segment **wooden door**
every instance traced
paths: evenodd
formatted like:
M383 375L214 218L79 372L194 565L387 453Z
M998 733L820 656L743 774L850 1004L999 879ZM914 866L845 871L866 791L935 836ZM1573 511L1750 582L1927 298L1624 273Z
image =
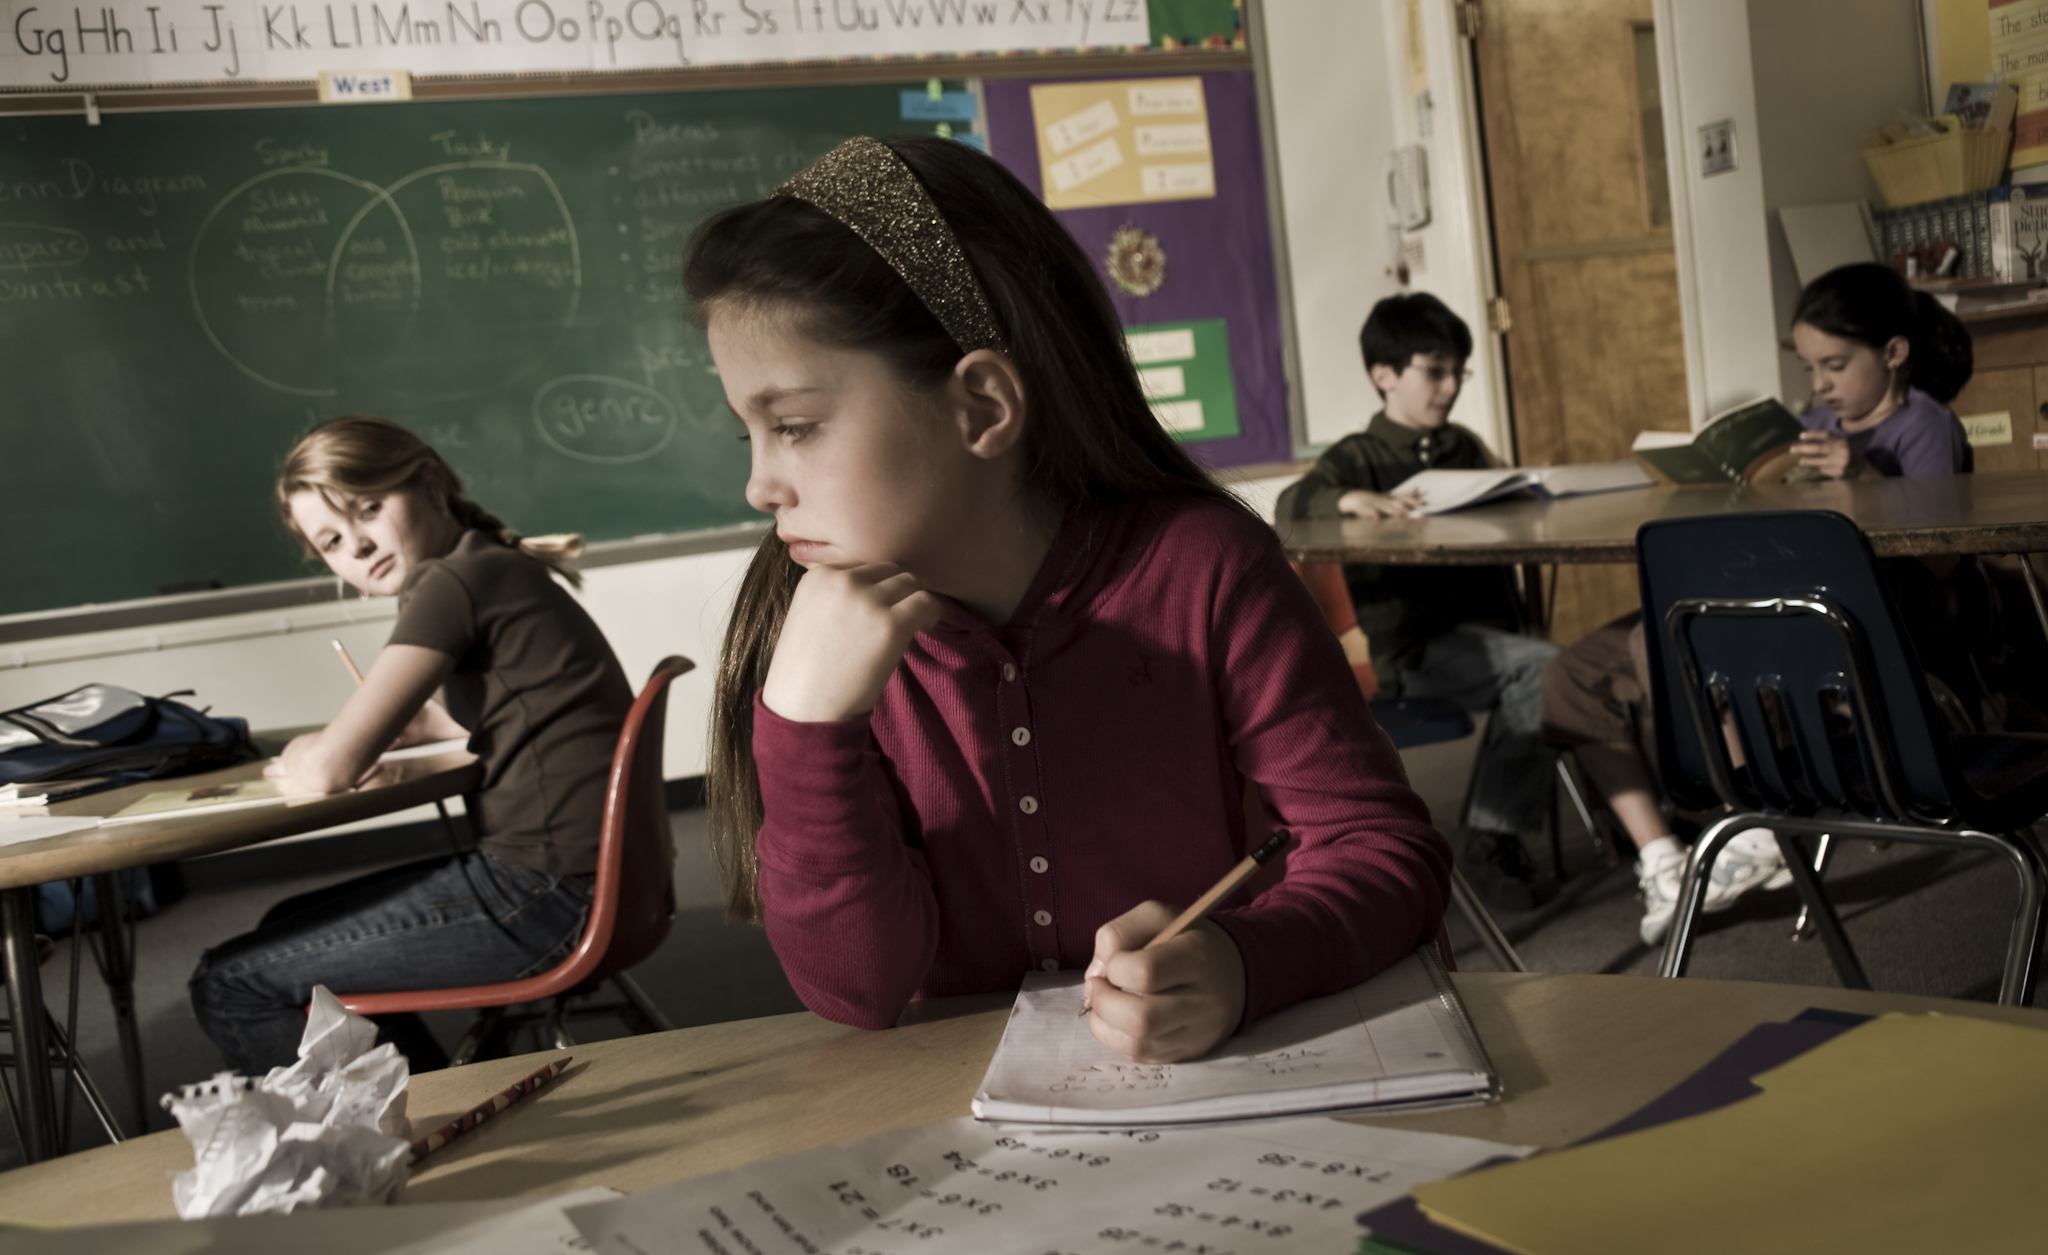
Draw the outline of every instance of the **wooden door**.
M1650 0L1483 0L1475 48L1497 263L1508 310L1508 379L1519 462L1531 466L1624 459L1638 431L1688 429L1688 396ZM1630 567L1573 565L1559 568L1552 635L1561 645L1636 605L1635 576Z

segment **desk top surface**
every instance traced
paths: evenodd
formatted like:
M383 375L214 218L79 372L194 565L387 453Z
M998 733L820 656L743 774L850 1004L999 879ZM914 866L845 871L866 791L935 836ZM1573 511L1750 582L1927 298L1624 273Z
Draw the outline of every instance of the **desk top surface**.
M1635 530L1654 519L1795 509L1833 509L1855 520L1880 556L2048 551L2048 471L2010 471L1908 479L1883 477L1766 487L1716 486L1636 489L1558 499L1514 499L1418 520L1313 519L1279 522L1277 527L1290 558L1297 560L1459 565L1466 564L1587 562L1633 563Z
M1004 993L926 1004L918 1022L886 1032L863 1032L800 1013L576 1046L573 1065L546 1089L438 1154L414 1176L407 1202L456 1202L525 1195L544 1197L598 1184L629 1192L862 1136L963 1116L1001 1035L1012 998ZM1756 983L1616 976L1468 973L1455 979L1501 1075L1506 1099L1496 1105L1370 1119L1365 1122L1554 1147L1569 1144L1629 1114L1701 1066L1758 1022L1785 1020L1812 1006L1866 1013L1939 1011L2048 1028L2048 1012L1902 995ZM167 1175L191 1166L184 1134L174 1130L0 1174L0 1222L55 1225L166 1218L174 1214ZM434 1128L531 1071L544 1056L522 1056L421 1075L410 1085L409 1112L416 1128Z
M386 763L370 781L347 793L289 798L272 804L223 810L188 812L169 817L80 830L47 839L0 847L0 890L211 853L387 814L469 791L481 783L482 769L474 755L456 750ZM258 760L213 772L140 783L49 806L52 816L110 816L153 792L251 780L262 776L263 763Z

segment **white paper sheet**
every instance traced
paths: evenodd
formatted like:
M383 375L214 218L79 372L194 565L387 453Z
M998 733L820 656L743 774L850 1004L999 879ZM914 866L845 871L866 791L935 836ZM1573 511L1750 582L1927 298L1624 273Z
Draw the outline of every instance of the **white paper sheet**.
M1485 1061L1467 1040L1419 956L1411 956L1370 981L1338 994L1304 1003L1267 1017L1195 1061L1169 1065L1136 1063L1098 1041L1077 1011L1082 1001L1079 973L1028 974L996 1054L972 1105L979 1118L1036 1124L1148 1125L1360 1108L1375 1104L1453 1097L1473 1101L1490 1092L1491 1078Z
M7 815L0 811L0 847L45 839L99 826L101 821L94 817L64 817L44 815Z
M1426 515L1437 515L1479 504L1524 490L1534 482L1530 474L1517 468L1478 470L1436 469L1423 470L1405 480L1391 491L1397 496L1412 492L1420 496Z
M955 1120L787 1157L647 1191L618 1201L567 1209L598 1255L741 1255L1102 1255L1171 1250L1190 1255L1279 1255L1287 1251L1350 1251L1360 1235L1355 1216L1427 1182L1453 1175L1496 1155L1526 1156L1530 1149L1471 1139L1310 1119L1229 1128L1137 1133L1007 1134L969 1120Z
M469 743L467 738L456 738L387 751L379 756L378 761L384 763L403 761L461 751L466 751Z

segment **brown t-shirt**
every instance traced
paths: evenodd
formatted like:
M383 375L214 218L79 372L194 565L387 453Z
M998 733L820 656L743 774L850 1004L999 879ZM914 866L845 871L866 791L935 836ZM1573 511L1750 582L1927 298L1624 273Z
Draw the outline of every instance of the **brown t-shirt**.
M470 749L483 760L485 780L469 811L480 850L494 857L556 875L594 871L609 766L633 692L601 630L541 562L471 529L445 557L422 562L399 590L399 615L389 643L431 648L456 660L442 693L450 716L471 732Z

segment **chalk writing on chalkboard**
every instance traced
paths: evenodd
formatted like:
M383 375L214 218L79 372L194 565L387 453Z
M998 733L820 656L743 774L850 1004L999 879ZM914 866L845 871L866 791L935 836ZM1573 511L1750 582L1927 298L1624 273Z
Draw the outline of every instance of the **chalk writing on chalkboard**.
M289 167L259 174L228 193L205 217L192 244L190 278L193 305L210 342L240 371L271 388L306 396L337 396L344 372L400 382L397 393L424 401L470 395L530 369L556 347L575 315L583 276L576 227L553 179L538 166L485 158L417 169L384 186L321 166ZM418 333L427 326L472 321L491 314L516 316L515 330L461 355L442 354ZM488 148L482 138L464 147Z
M661 451L677 431L678 413L672 401L658 391L626 380L598 375L571 375L549 381L534 393L533 418L542 438L557 451L575 459L597 463L622 463L640 461Z
M528 534L577 530L598 541L747 523L746 464L703 339L680 302L681 255L692 227L716 206L759 198L851 133L886 135L899 128L900 82L846 87L413 103L386 109L250 109L112 114L96 129L64 116L0 119L0 486L3 499L46 537L0 587L0 614L146 596L174 578L213 578L228 587L310 574L281 530L266 525L277 460L308 423L343 413L380 413L430 437L495 513Z

